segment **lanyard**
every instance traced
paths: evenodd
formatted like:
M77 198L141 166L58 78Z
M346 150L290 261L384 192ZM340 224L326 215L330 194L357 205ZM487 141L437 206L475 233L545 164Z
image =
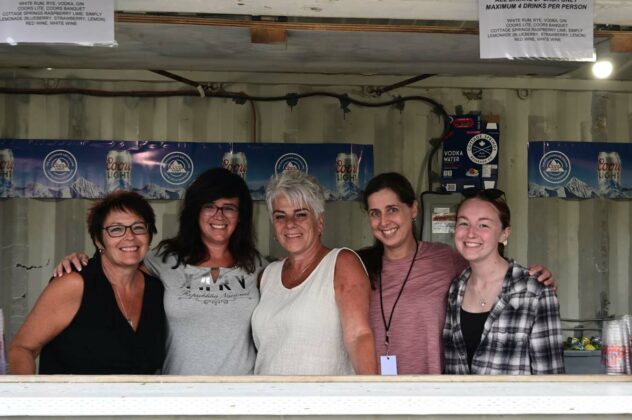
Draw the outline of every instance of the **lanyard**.
M415 252L408 271L397 297L394 303L387 323L386 319L383 301L382 277L380 272L379 279L380 305L382 318L385 330L385 335L386 355L390 354L389 353L389 344L390 346L389 332L396 306L403 292L405 286L408 280L414 264L419 249L419 245L417 241L415 241L416 245Z

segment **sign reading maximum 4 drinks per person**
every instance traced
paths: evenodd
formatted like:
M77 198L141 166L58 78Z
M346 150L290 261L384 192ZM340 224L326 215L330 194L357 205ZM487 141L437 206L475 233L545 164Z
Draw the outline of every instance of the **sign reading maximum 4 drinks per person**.
M528 146L528 169L529 197L557 197L571 199L584 199L595 198L632 199L632 143L576 142L544 142L530 142Z
M373 177L373 146L342 143L315 144L263 143L226 143L90 141L62 140L0 140L0 197L49 198L100 198L110 192L120 189L134 191L149 199L182 199L186 189L201 172L214 167L224 167L244 178L255 200L263 200L267 183L272 176L283 172L300 170L316 177L324 187L327 200L357 200L367 181Z
M480 57L484 59L504 58L509 59L524 58L535 59L546 58L577 61L594 61L593 30L593 0L479 0L479 31Z

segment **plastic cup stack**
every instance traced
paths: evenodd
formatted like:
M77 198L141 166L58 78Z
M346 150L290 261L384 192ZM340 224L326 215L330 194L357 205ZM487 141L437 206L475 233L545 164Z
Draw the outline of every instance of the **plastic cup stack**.
M602 352L602 361L605 373L614 375L619 374L632 373L632 367L630 363L630 329L629 318L625 319L621 318L603 322L602 336L603 341Z
M5 353L4 330L4 321L2 309L0 309L0 374L7 374L7 365Z
M624 315L621 320L625 331L624 338L624 356L626 361L625 370L625 374L632 374L632 315Z

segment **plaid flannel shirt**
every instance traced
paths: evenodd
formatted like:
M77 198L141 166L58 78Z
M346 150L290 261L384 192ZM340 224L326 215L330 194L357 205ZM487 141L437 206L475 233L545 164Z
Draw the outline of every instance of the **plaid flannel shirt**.
M460 309L463 301L466 285L472 271L469 267L453 280L448 295L448 305L443 334L445 350L445 374L474 374L503 375L526 374L553 374L564 373L563 342L558 300L553 289L543 285L530 276L527 269L519 265L514 260L509 260L510 264L502 286L501 296L492 309L484 326L480 343L473 358L471 369L468 367L466 349L460 323Z

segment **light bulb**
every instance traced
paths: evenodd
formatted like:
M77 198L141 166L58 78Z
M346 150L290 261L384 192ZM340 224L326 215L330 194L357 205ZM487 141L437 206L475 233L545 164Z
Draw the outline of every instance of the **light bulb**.
M592 67L592 71L594 76L599 79L603 79L607 78L611 75L613 70L613 66L611 62L604 60L595 62Z

